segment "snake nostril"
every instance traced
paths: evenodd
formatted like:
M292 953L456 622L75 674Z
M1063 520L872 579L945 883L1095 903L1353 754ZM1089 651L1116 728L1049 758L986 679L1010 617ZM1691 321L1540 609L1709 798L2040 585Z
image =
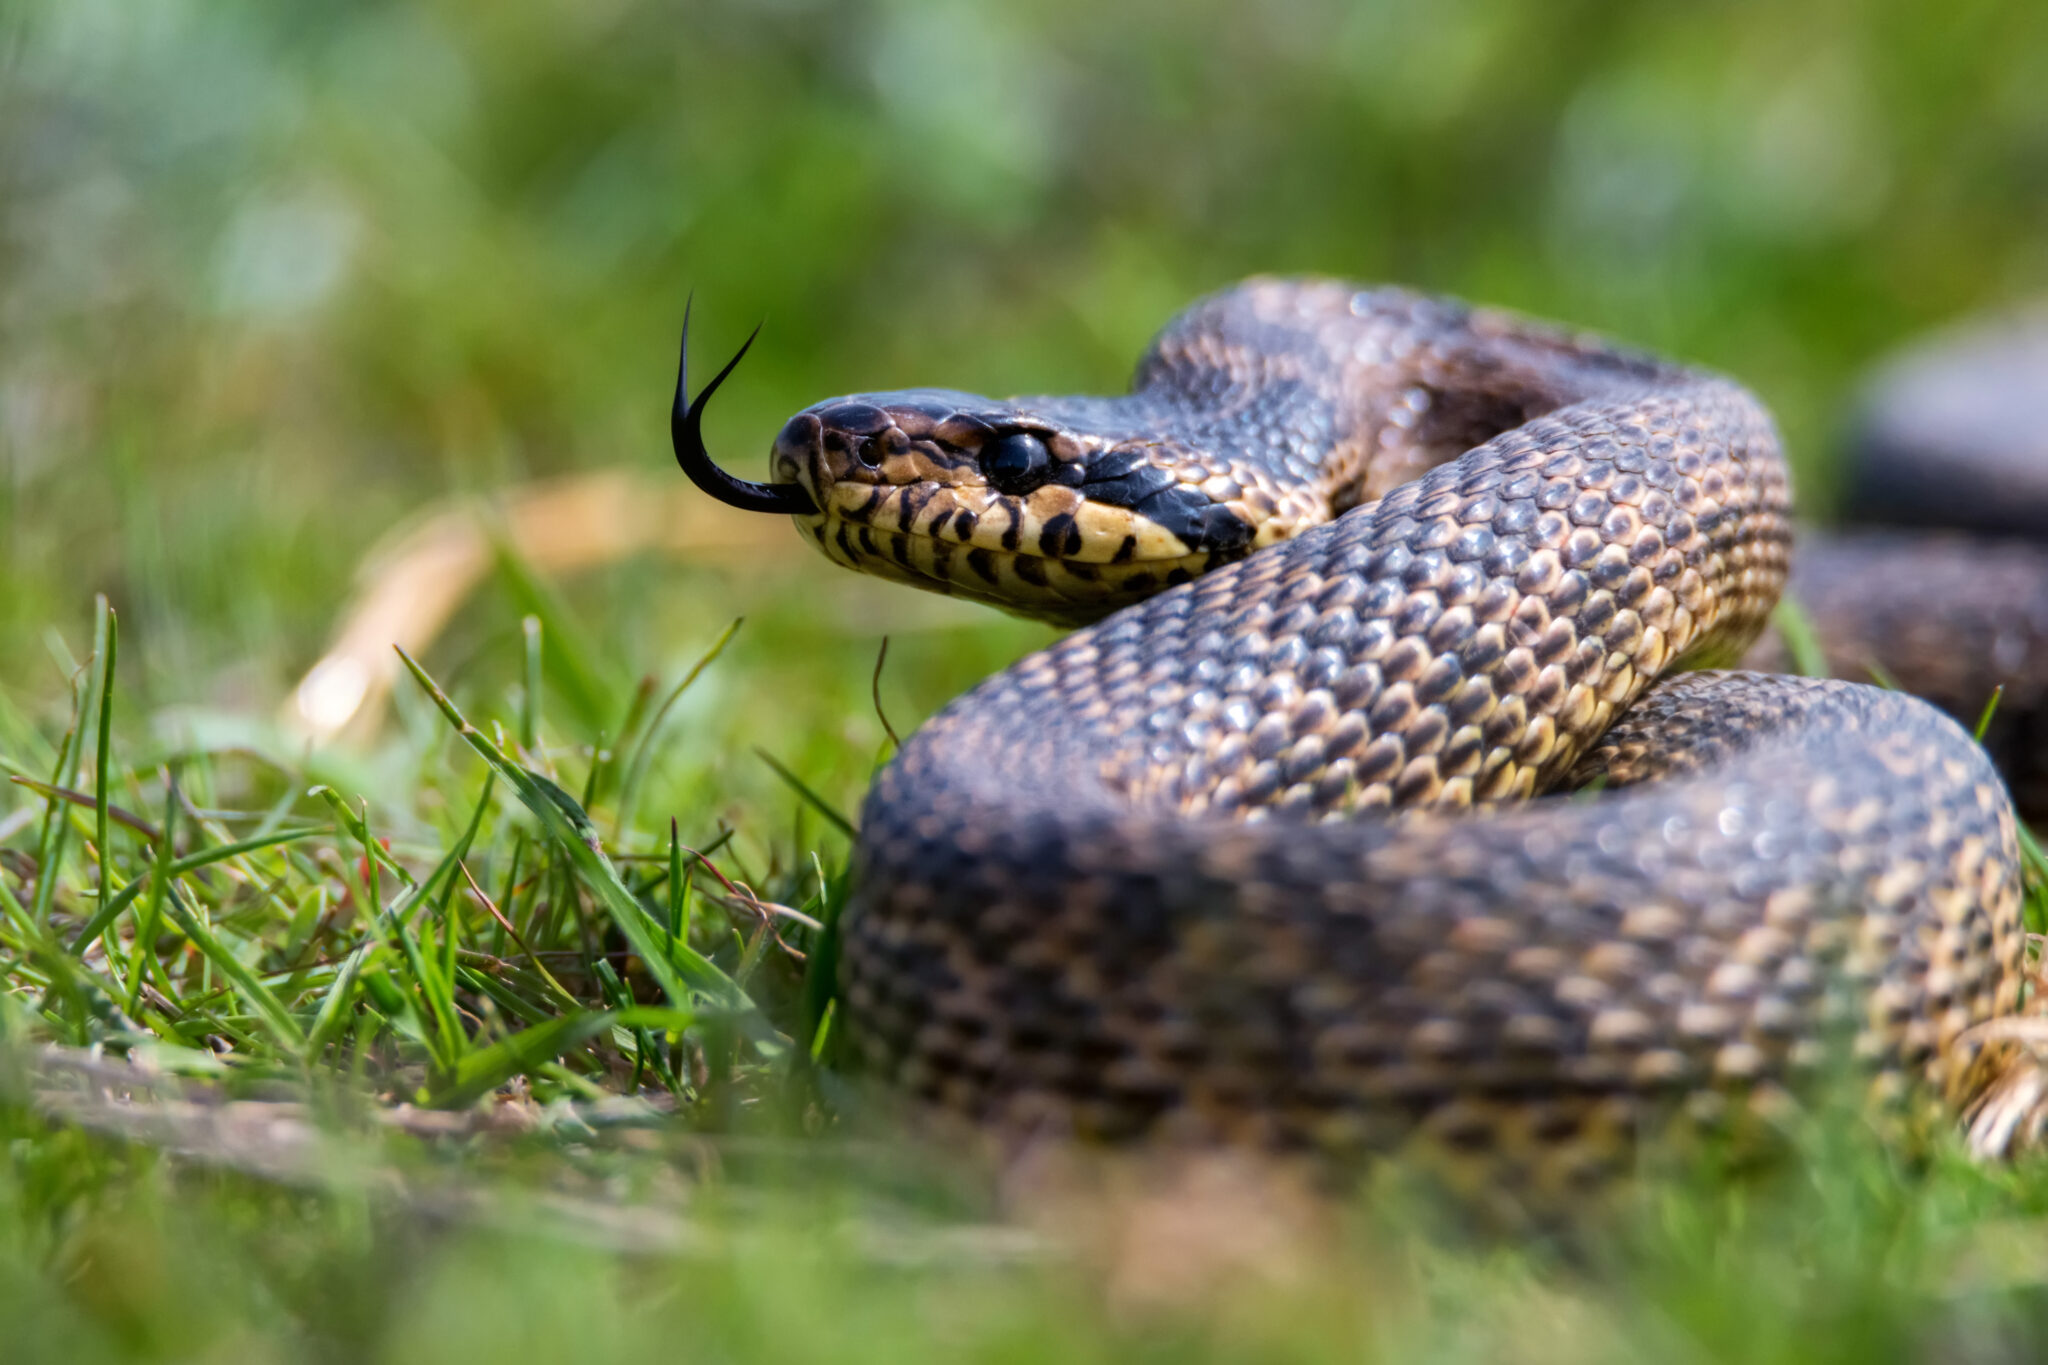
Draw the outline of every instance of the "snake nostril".
M818 447L823 433L823 426L817 417L809 413L799 413L788 421L775 438L775 449L777 453L800 457L806 456Z
M772 458L777 478L786 481L797 480L800 471L809 465L821 446L824 427L813 414L801 413L789 420L777 435L772 448Z

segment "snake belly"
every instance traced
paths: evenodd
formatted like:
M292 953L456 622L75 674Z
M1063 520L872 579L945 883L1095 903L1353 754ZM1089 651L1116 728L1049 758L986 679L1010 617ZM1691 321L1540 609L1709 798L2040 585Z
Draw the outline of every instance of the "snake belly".
M874 783L863 810L839 966L844 1022L868 1066L916 1095L997 1125L1106 1138L1155 1137L1353 1153L1420 1139L1575 1180L1600 1176L1655 1113L1713 1119L1780 1098L1847 1049L1880 1097L1957 1096L1980 1057L1970 1027L2020 1005L2024 940L2013 813L2001 780L1967 732L1925 702L1853 683L1720 671L1756 637L1785 580L1791 543L1786 470L1770 417L1739 384L1564 331L1424 296L1317 281L1257 280L1195 305L1165 329L1125 398L988 400L931 390L834 400L799 415L777 443L776 468L808 489L817 511L797 519L829 556L856 567L1066 620L1102 617L960 697L913 735ZM1010 498L974 473L1024 467L1049 450L1045 483ZM1166 537L1148 561L1116 517Z

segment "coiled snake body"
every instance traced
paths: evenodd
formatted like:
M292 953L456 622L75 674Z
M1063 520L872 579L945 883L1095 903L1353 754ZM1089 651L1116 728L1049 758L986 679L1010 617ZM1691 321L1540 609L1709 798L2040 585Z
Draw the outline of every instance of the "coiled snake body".
M1756 400L1734 383L1551 328L1397 290L1261 279L1197 304L1165 329L1125 398L993 400L930 389L829 400L794 417L775 443L776 484L748 485L712 470L679 393L676 432L686 467L727 501L787 512L831 558L867 571L1085 626L958 699L911 737L875 782L863 812L840 965L845 1020L870 1064L913 1092L988 1121L1105 1136L1148 1134L1349 1151L1393 1147L1413 1137L1498 1159L1500 1171L1569 1184L1604 1172L1652 1111L1677 1107L1705 1119L1773 1098L1846 1046L1885 1095L1961 1095L1984 1061L1970 1028L2020 1005L2024 940L2013 812L2002 780L1968 732L1922 700L1853 683L1726 671L1763 628L1789 569L1788 482L1774 428Z

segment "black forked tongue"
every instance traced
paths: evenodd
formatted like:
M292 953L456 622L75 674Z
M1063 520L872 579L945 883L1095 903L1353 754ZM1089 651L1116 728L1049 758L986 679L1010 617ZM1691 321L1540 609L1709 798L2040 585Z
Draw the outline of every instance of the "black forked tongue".
M744 356L760 330L758 326L736 354L691 402L686 402L689 307L686 303L677 383L671 409L671 437L677 461L684 472L701 490L722 502L742 510L807 516L818 511L813 498L799 483L764 484L737 478L719 467L708 454L701 435L701 416L708 400Z

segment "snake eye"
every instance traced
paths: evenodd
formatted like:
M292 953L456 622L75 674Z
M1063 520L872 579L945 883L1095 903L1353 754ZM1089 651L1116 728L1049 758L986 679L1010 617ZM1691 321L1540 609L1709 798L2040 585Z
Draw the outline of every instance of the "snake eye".
M1047 480L1050 455L1042 440L1026 432L1013 432L983 445L980 458L982 470L991 485L999 492L1015 496L1027 495Z

